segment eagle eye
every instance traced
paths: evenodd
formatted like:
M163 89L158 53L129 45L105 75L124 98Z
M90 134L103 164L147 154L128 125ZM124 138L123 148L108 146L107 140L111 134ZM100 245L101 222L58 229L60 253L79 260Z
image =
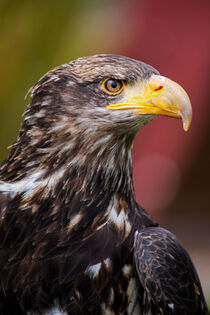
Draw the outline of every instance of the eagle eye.
M113 95L121 93L121 92L124 88L125 84L123 80L114 79L110 78L106 78L108 79L104 80L103 85L102 83L103 88L105 91L106 92Z

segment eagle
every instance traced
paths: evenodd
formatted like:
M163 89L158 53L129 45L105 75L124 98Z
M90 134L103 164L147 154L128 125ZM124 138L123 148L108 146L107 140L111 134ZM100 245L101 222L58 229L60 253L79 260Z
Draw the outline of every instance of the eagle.
M161 115L182 119L184 129L188 130L191 122L192 112L189 98L182 87L168 78L162 76L151 66L139 61L123 56L103 54L78 59L57 67L46 74L30 89L31 101L25 112L24 120L18 138L12 146L10 156L1 164L0 175L0 315L70 315L102 314L135 315L146 314L150 315L169 314L209 314L197 273L189 256L178 239L170 232L160 227L136 201L132 173L132 148L135 136L144 125Z

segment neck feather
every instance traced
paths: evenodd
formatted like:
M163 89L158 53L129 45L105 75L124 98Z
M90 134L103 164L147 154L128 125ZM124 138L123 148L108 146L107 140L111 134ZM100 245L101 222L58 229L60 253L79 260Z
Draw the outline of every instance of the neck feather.
M46 149L38 146L28 155L24 157L24 163L20 160L23 153L20 149L21 147L21 134L18 141L14 146L11 155L2 167L1 172L0 191L9 198L15 199L16 206L21 210L27 209L27 216L33 214L33 221L36 222L37 229L42 228L44 223L51 230L57 230L58 226L62 226L68 235L74 232L76 225L78 229L84 229L89 233L88 227L92 227L95 225L98 229L102 228L107 221L117 224L117 228L123 230L123 239L131 229L130 222L130 216L134 215L131 210L135 208L135 199L132 176L132 160L131 153L134 135L104 134L97 132L91 133L87 131L87 137L81 134L75 135L70 140L70 134L65 146L61 146L59 137ZM25 152L29 152L31 147L29 143L29 147L25 146ZM19 177L19 173L24 175Z
M40 192L40 188L44 189L44 194L54 195L58 193L57 188L65 190L68 197L76 193L87 199L96 194L105 195L111 194L117 192L124 195L128 198L133 197L132 162L131 152L135 133L126 134L115 132L93 127L89 127L83 122L78 126L72 125L67 127L65 123L57 125L50 130L50 134L45 134L40 131L31 129L27 130L23 128L17 141L13 146L10 156L3 164L1 169L0 178L2 181L7 182L7 189L13 193L24 193L23 197Z

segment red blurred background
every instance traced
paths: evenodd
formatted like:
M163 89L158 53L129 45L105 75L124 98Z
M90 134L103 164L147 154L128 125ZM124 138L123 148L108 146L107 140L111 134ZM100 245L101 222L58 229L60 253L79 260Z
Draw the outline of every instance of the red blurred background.
M190 131L186 134L181 127L181 122L163 118L157 120L146 129L142 130L136 142L134 153L135 180L137 197L144 200L145 206L155 211L167 206L175 196L171 191L171 184L175 193L179 190L182 176L186 168L190 168L201 140L208 132L209 105L208 98L208 85L210 44L209 35L210 30L209 13L210 5L209 1L183 1L179 0L171 2L165 0L157 1L151 0L147 1L131 1L125 5L124 19L126 27L125 31L127 38L126 42L125 53L133 58L140 59L155 66L164 75L180 83L187 91L192 102L193 110L193 120ZM143 181L142 178L146 172L146 177ZM170 184L170 177L174 177L172 181ZM148 167L150 172L144 169Z

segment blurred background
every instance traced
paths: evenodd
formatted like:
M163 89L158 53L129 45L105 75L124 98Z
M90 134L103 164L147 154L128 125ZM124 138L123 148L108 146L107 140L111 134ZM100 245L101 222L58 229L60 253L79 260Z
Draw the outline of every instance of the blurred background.
M148 210L159 223L176 234L190 253L198 272L207 298L210 304L210 123L209 61L210 45L210 0L175 1L137 0L88 0L44 0L29 1L1 0L0 7L0 161L6 158L9 151L7 147L15 141L22 119L22 114L28 102L24 98L29 88L45 73L56 66L82 56L100 53L112 53L124 55L141 60L152 65L159 70L161 74L175 80L183 86L191 98L193 109L193 121L189 132L185 133L180 120L162 117L155 120L141 130L135 142L133 155L134 159L134 176L136 193L139 203Z

